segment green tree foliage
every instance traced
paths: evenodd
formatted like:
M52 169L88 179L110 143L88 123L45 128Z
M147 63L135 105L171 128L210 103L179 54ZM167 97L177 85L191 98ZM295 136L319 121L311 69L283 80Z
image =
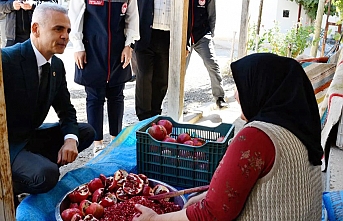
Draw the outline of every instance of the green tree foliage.
M320 0L291 0L289 1L294 1L299 4L301 4L303 8L306 12L307 15L313 20L315 20L318 7L319 1ZM338 13L336 11L336 4L332 4L331 6L330 15L338 15ZM328 9L328 4L326 4L325 7L325 14L327 13ZM342 2L343 0L332 0L337 2L339 1Z
M268 52L276 54L283 56L288 56L290 50L291 53L290 56L294 58L300 54L303 53L306 48L310 46L311 42L310 37L314 32L314 26L304 26L301 24L296 24L289 30L285 33L281 33L279 26L276 22L274 27L268 30L262 30L259 36L258 48L256 51L256 25L252 25L249 29L248 49L251 51L260 52Z
M343 19L343 0L334 0L333 3L333 4L336 8L336 10L338 13L340 17L340 21L341 20Z

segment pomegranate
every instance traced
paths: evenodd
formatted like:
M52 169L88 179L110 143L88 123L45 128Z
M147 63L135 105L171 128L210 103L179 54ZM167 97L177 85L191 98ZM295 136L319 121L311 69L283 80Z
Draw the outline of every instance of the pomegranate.
M99 178L102 182L105 188L106 185L106 181L107 177L103 174L101 174L100 173Z
M92 215L90 214L89 214L85 216L83 220L84 221L100 221Z
M104 188L104 185L101 179L99 178L95 178L89 182L88 185L89 191L92 193L96 190L100 188Z
M129 199L130 197L123 189L121 186L116 192L116 195L117 199L121 201L125 201Z
M104 188L100 188L96 190L95 190L93 194L92 195L92 202L97 202L97 203L103 198L104 194Z
M161 141L166 137L167 133L167 132L164 126L160 125L157 125L153 123L151 127L149 127L148 132L154 139Z
M106 207L113 206L116 202L117 204L117 199L115 195L112 193L106 193L104 197L99 203L101 205L105 208Z
M78 203L85 199L89 196L89 189L87 184L82 184L84 185L81 185L76 189L69 194L68 195L69 198L71 202L76 203Z
M72 219L75 214L80 214L78 215L82 216L82 212L77 208L68 208L64 210L61 215L63 221L71 221Z
M200 146L204 145L206 141L200 138L193 138L193 146Z
M223 142L225 137L221 136L217 138L216 142Z
M99 219L103 216L104 210L103 206L102 206L99 204L94 202L92 203L85 209L85 213L87 214L91 214L92 215L96 218Z
M132 195L136 195L140 193L143 189L143 185L144 183L142 179L136 174L132 173L131 173L126 176L126 179L123 186L123 189L127 194Z
M191 138L189 134L187 133L183 133L179 134L177 138L177 142L182 144L186 141L191 140Z
M79 208L79 207L78 203L70 203L69 209L70 208Z
M194 144L192 140L188 140L186 141L182 144L193 146L193 144Z
M165 186L161 184L157 184L152 190L153 194L156 195L164 193L168 193L169 191L169 189ZM169 201L170 198L164 198L165 201Z
M178 141L176 139L168 136L164 138L166 139L163 140L163 142L170 142L175 143Z
M169 120L163 119L159 120L157 123L157 125L161 125L165 127L166 130L168 135L171 134L173 125L172 124Z
M144 196L152 196L153 194L152 189L148 184L144 184L142 192L143 197Z
M107 191L111 192L115 191L118 187L117 182L114 178L115 177L109 176L111 177L107 177L106 180L106 187Z
M82 218L82 216L78 214L74 214L71 220L72 221L84 221Z
M114 179L117 183L118 186L123 186L123 182L124 183L126 178L128 174L128 172L124 170L120 169L116 171L114 175Z
M85 213L86 208L88 208L91 203L91 201L90 201L86 199L86 200L81 201L79 206L79 210L81 211L83 215L87 215Z
M139 177L143 180L144 184L149 184L149 182L148 177L144 174L138 174Z

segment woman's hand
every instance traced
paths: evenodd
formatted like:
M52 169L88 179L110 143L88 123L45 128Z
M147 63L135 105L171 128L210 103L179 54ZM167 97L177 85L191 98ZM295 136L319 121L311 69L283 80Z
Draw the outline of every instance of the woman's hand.
M141 214L136 215L133 219L132 221L152 221L159 215L156 212L149 208L139 204L136 204L135 207Z
M183 208L185 209L186 208L191 205L200 201L205 198L205 197L207 193L207 191L204 192L200 194L190 198L184 206Z

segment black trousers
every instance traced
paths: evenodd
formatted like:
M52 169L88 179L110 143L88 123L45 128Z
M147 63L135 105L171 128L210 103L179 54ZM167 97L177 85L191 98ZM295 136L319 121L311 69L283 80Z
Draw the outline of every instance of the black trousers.
M137 70L136 77L135 106L137 116L140 121L162 113L161 106L167 91L168 85L169 54L170 36L170 31L154 30L153 28L151 36L150 44L147 49L140 51L136 51Z
M58 152L63 145L64 141L64 138L62 134L58 123L52 124L43 124L45 128L38 129L34 137L29 142L21 152L17 155L12 164L12 174L14 195L17 195L21 193L26 193L35 194L47 192L55 186L59 179L59 166L57 163ZM89 124L83 123L79 123L79 140L78 151L80 152L90 146L94 140L95 133L93 128Z

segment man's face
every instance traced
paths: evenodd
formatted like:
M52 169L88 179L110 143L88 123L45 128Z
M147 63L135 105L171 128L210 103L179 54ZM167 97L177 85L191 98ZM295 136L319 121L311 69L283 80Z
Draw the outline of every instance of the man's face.
M67 15L60 12L52 11L48 12L49 16L47 16L44 24L35 24L33 26L32 31L36 40L37 44L36 46L37 48L47 60L51 58L54 54L62 54L66 47L69 40L69 35L71 28L70 21ZM36 29L35 26L36 25Z

